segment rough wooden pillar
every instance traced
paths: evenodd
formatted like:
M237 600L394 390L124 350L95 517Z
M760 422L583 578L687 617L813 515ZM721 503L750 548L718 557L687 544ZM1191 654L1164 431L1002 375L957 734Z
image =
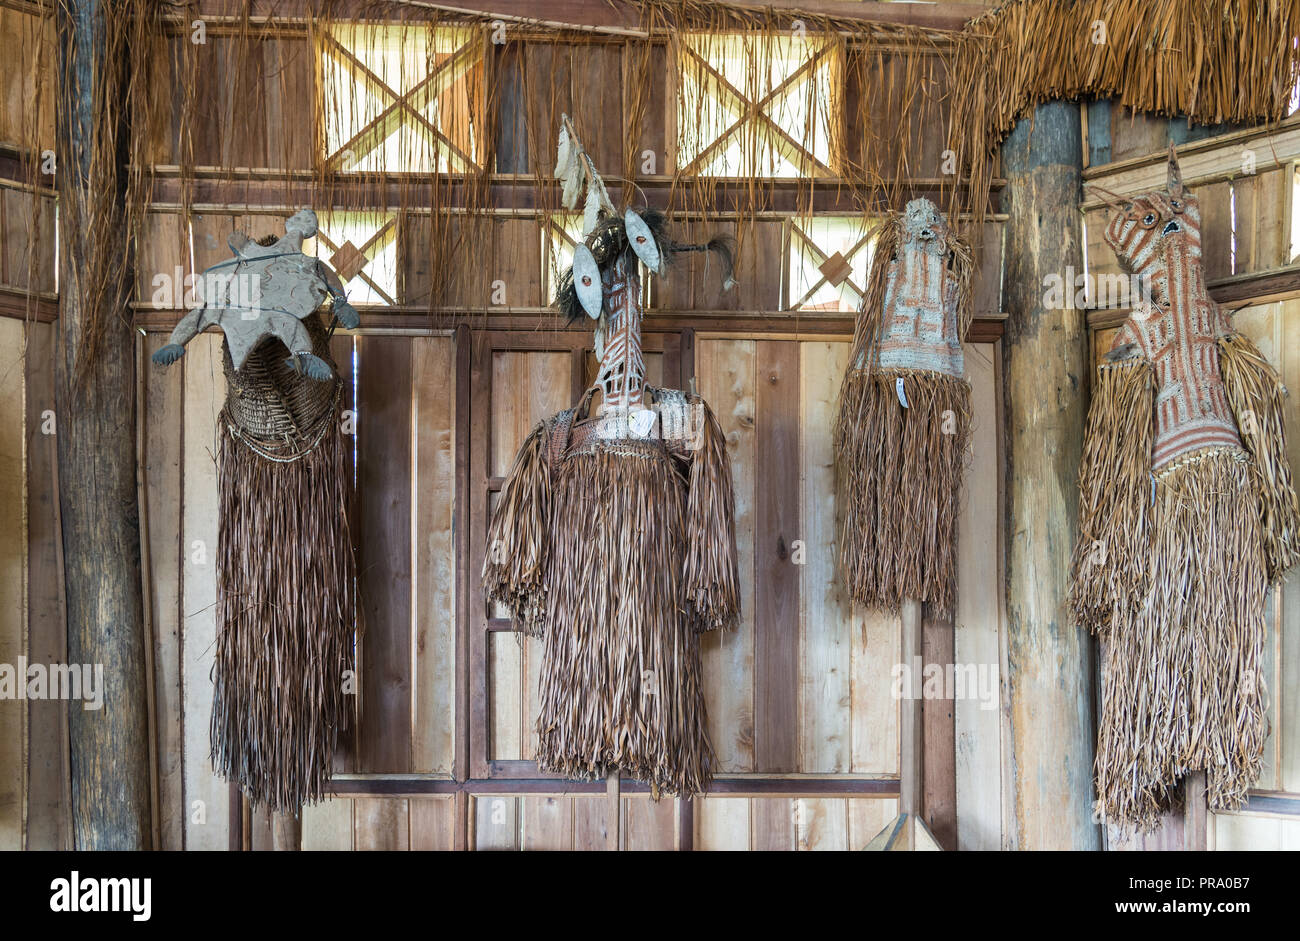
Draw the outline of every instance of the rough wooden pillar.
M126 221L127 129L125 18L134 14L134 4L92 0L63 0L54 5L60 78L56 85L60 308L56 373L57 433L69 662L103 667L102 709L86 710L70 702L69 721L74 840L77 849L148 849L151 831L145 650L136 471L135 343L128 304L134 281Z
M1007 592L1009 668L1014 764L1014 844L1023 849L1098 849L1100 830L1092 821L1094 736L1093 723L1093 647L1087 632L1070 623L1066 609L1068 563L1076 530L1077 482L1088 390L1087 333L1084 311L1043 309L1048 278L1082 271L1080 200L1082 149L1079 106L1057 101L1040 106L1016 126L1002 148L1003 172L1007 179L1003 209L1008 212L1005 293L1009 319L1005 333L1008 525Z

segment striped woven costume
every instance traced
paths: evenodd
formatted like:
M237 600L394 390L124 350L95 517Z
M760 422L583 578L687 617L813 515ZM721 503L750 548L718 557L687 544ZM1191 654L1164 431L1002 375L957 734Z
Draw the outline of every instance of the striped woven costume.
M1267 586L1295 562L1300 508L1292 485L1282 421L1283 388L1276 373L1209 296L1201 265L1201 226L1198 202L1184 187L1171 151L1168 187L1118 204L1104 235L1124 267L1141 279L1143 293L1098 371L1080 471L1080 532L1072 561L1071 607L1074 618L1097 633L1103 642L1103 694L1096 764L1099 813L1123 829L1150 829L1171 803L1177 782L1189 771L1205 770L1210 807L1227 810L1240 805L1260 771L1267 728L1261 659L1265 635L1263 603Z
M950 231L941 212L927 199L914 199L882 225L864 303L858 317L849 368L842 383L834 440L840 505L839 568L852 601L869 606L896 609L906 599L930 602L947 609L955 596L955 528L961 477L969 429L970 387L965 377L961 342L970 317L970 259L968 247Z

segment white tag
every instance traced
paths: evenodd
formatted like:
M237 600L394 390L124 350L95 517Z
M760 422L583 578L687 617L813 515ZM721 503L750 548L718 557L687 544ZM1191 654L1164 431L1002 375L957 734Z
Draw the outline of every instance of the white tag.
M642 409L632 412L629 416L629 428L633 436L643 439L649 435L654 425L657 415L654 410Z
M904 392L904 381L903 377L896 377L896 391L897 397L903 408L910 408Z

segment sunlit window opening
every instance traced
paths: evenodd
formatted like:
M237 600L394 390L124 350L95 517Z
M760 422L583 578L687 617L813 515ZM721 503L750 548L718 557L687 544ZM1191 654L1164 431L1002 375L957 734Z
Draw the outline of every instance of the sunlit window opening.
M542 254L544 285L544 302L549 304L554 300L561 275L571 267L575 248L583 239L583 215L563 213L550 215L542 227Z
M789 249L789 308L800 310L838 312L856 312L861 306L874 249L871 235L877 224L876 220L845 216L816 216L792 219Z
M331 264L343 281L350 302L355 305L395 305L398 292L397 275L396 216L392 213L364 212L319 213L319 229L316 237L304 243L304 252L320 258Z
M678 171L689 175L735 177L835 177L832 95L842 75L843 47L836 39L792 36L777 37L748 34L694 34L679 38L675 47L680 76L678 111Z
M484 34L474 29L407 27L343 24L322 31L319 39L326 169L349 172L464 172L481 163Z

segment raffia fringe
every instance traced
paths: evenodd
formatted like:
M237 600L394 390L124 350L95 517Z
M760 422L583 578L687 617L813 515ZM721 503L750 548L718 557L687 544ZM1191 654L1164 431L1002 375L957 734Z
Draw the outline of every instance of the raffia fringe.
M219 775L238 784L252 802L273 811L296 813L301 805L325 798L338 731L349 727L354 697L343 695L344 671L353 669L355 563L346 513L349 483L345 439L336 413L316 446L296 462L266 461L234 434L226 411L220 420L217 642L213 673L214 695L210 729L212 762Z
M673 792L686 796L707 790L716 758L708 738L696 620L683 608L681 559L687 550L687 500L681 478L662 448L645 444L642 455L600 448L568 457L555 477L547 624L540 690L537 756L540 768L569 777L596 779L616 769L651 785L654 795ZM704 609L729 618L723 607L711 602Z
M542 636L545 629L545 581L551 518L551 474L548 450L550 424L542 421L533 429L518 452L506 479L490 524L481 584L485 602L498 601L508 609L516 630L531 636Z
M1104 637L1113 619L1141 607L1147 586L1152 504L1151 461L1153 434L1152 381L1151 368L1143 361L1103 364L1098 371L1089 412L1079 475L1079 533L1071 562L1069 606L1075 622Z
M1269 582L1276 581L1300 559L1300 502L1295 491L1288 455L1284 417L1284 402L1287 392L1277 373L1248 338L1239 333L1220 338L1219 345L1221 370L1229 402L1237 421L1243 442L1252 459L1251 464L1259 497L1262 530Z
M687 549L684 570L684 595L699 631L734 628L740 613L739 577L734 532L734 504L733 483L724 434L713 411L697 396L692 403L702 408L704 418L699 448L692 454L687 507Z
M1103 648L1103 696L1096 764L1099 814L1122 829L1150 830L1169 805L1178 779L1192 770L1206 770L1210 808L1227 811L1238 807L1259 775L1268 728L1261 660L1265 635L1263 604L1266 585L1263 548L1249 461L1236 449L1213 449L1158 476L1151 532L1147 591L1141 609L1115 618Z
M956 556L956 519L970 423L970 387L966 380L930 372L852 369L844 376L835 435L837 479L842 510L839 544L840 567L850 598L857 603L894 610L908 597L950 608L955 596ZM898 399L895 382L902 376L908 409Z

